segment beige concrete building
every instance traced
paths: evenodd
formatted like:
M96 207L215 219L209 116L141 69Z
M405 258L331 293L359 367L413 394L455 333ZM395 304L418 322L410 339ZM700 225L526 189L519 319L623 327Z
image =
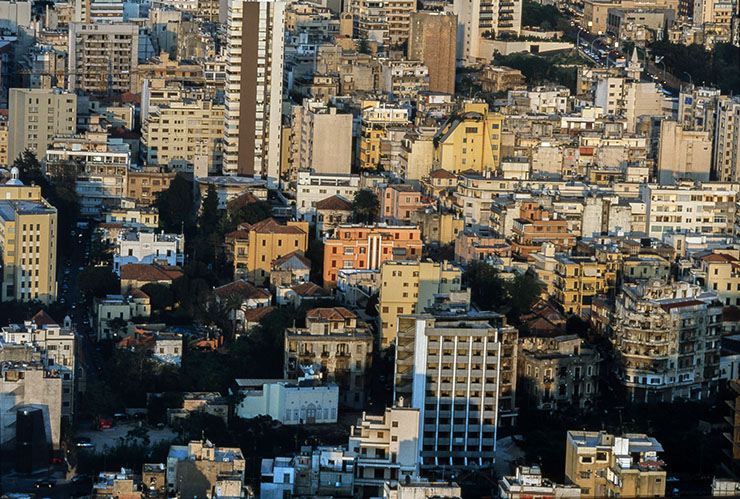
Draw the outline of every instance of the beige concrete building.
M141 131L142 158L147 165L160 165L182 172L193 173L196 167L200 168L199 175L204 169L209 173L215 173L221 170L223 150L224 116L224 106L207 100L180 100L171 102L166 106L158 106L142 124Z
M68 54L68 90L73 91L81 91L106 95L138 91L135 74L138 63L139 35L139 27L133 23L95 24L71 23L69 29Z
M18 178L18 170L13 168L11 179L4 184L0 184L0 248L3 266L0 278L0 301L20 300L29 301L37 299L46 304L56 301L57 293L56 269L57 249L57 210L42 197L40 186L24 186Z
M410 17L410 32L408 41L407 56L409 60L418 60L427 66L429 74L429 91L454 94L455 80L455 52L457 32L457 18L454 14L439 12L422 11L412 13Z
M348 448L357 455L355 485L357 493L360 497L379 497L386 482L392 487L419 476L418 454L419 440L419 409L397 407L387 407L382 415L369 415L365 413L357 420L357 424L351 427Z
M477 313L465 308L465 304L450 296L450 303L441 301L436 312L417 315L404 315L399 318L396 354L394 398L420 410L419 454L421 469L446 467L461 469L490 465L495 460L497 427L513 425L516 417L515 398L518 330L506 325L503 317L495 313Z
M402 60L380 59L380 66L381 71L380 78L380 89L390 95L394 99L402 99L406 98L415 99L420 92L425 92L429 90L429 69L422 61L416 60Z
M620 381L624 386L630 399L637 402L670 402L678 398L693 400L703 400L717 393L720 385L719 360L719 347L722 324L722 306L715 292L706 292L699 286L684 282L669 283L657 280L635 284L623 284L621 293L617 296L610 337L617 353Z
M496 36L502 33L507 33L519 35L521 31L522 13L522 0L507 1L501 0L454 0L452 12L458 16L458 30L456 54L457 60L472 64L484 56L485 51L482 47L489 37Z
M434 136L437 131L435 127L418 127L406 133L401 141L401 147L398 165L398 171L394 172L398 177L409 181L420 181L431 172L434 159Z
M210 497L220 496L231 497L240 497L243 491L245 467L245 460L240 448L217 447L207 440L202 441L192 441L185 445L171 445L167 460L167 468L166 472L167 488L169 492L176 492L181 498Z
M581 488L581 498L622 497L664 497L667 475L659 455L664 450L656 439L644 434L626 434L618 436L601 431L567 431L565 475L567 484L575 484Z
M379 304L379 312L380 342L382 347L387 347L395 340L397 328L398 317L405 314L413 314L424 313L434 302L435 294L462 290L462 268L450 262L414 261L396 261L388 260L381 265Z
M0 368L0 447L6 449L15 448L17 411L26 409L30 410L41 409L47 442L55 449L59 449L61 437L62 385L62 376L58 369L51 367L46 367L41 363L33 361L29 362L3 362Z
M555 410L569 407L576 407L582 410L593 409L599 390L599 372L600 354L575 335L549 336L532 336L519 339L518 365L517 370L519 389L524 392L534 406L542 410Z
M721 181L740 181L740 127L738 123L737 113L740 112L740 96L722 96L717 100L716 117L714 133L713 169L717 178Z
M710 252L699 252L694 255L694 267L689 272L689 278L696 284L703 286L705 290L715 292L720 302L725 306L740 306L740 251L731 248L714 250Z
M591 33L600 35L607 32L608 13L609 9L635 9L639 8L664 9L668 9L678 12L679 0L585 0L583 8L583 17L581 22L581 26Z
M659 183L665 185L669 185L682 178L686 178L701 182L709 182L712 158L712 141L710 132L687 129L674 120L662 120L661 125L657 167Z
M367 389L370 381L368 373L372 365L373 336L368 324L358 320L355 314L343 307L317 308L306 312L306 328L291 328L286 330L284 374L285 378L293 378L302 373L301 366L318 365L325 379L338 385L340 389L340 405L359 409L364 406Z
M423 242L427 245L436 246L442 246L454 243L458 236L463 233L464 227L464 220L453 213L435 211L431 209L417 211L411 214L411 224L416 225L420 228Z
M490 111L486 103L469 102L464 104L464 108L461 113L449 119L438 131L435 136L436 144L434 169L440 168L455 173L470 170L480 173L495 171L499 166L502 158L501 149L501 135L503 123L503 115Z
M342 174L346 175L350 173L352 157L352 133L353 119L351 114L336 114L336 108L327 106L320 101L304 99L302 106L292 106L291 137L289 155L289 179L293 182L297 181L297 171L312 171L319 174Z
M224 138L225 144L223 167L224 175L259 175L271 185L279 181L280 174L280 151L282 127L282 113L285 5L284 0L272 1L229 0L227 7L227 53Z
M77 124L77 100L76 95L57 89L28 89L12 88L9 93L8 139L7 146L7 161L12 164L24 150L28 149L35 154L40 162L44 159L47 149L55 136L75 134Z

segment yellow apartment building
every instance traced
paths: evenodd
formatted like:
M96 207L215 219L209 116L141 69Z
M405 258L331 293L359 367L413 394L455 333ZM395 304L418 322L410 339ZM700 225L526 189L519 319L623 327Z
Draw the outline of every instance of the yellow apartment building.
M388 131L394 129L405 130L410 124L408 110L391 106L377 101L364 101L362 105L362 113L359 146L359 165L361 169L375 169L381 160L381 141L387 137Z
M590 316L591 305L594 295L606 293L609 288L607 276L607 264L594 260L589 257L572 257L565 254L556 254L555 259L554 298L565 314L574 314L584 317Z
M471 169L479 173L494 171L499 167L501 160L501 133L503 121L503 115L489 111L487 103L466 103L461 113L452 116L440 129L435 136L435 163L434 168L440 168L455 173Z
M440 246L453 243L464 230L464 219L455 215L454 213L442 213L429 210L420 210L411 214L411 224L416 225L421 229L422 239L425 244Z
M289 221L285 224L281 224L271 217L252 225L242 223L237 230L225 235L225 245L228 258L233 262L235 279L245 279L260 287L268 282L272 262L281 257L296 251L302 255L307 251L309 229L308 222Z
M427 308L433 304L435 294L445 293L461 290L462 286L462 268L450 262L433 262L429 260L423 261L387 261L382 264L380 271L379 316L381 336L381 346L386 347L395 341L397 328L397 317L403 315L425 313Z
M662 446L656 439L645 434L626 434L618 436L601 431L567 431L565 475L567 484L575 484L581 488L581 498L587 499L605 497L665 497L666 476L665 465L657 455L663 452Z
M41 196L40 186L25 186L18 178L18 170L13 167L10 179L4 184L0 184L0 253L3 265L0 274L0 301L9 301L13 300L28 301L37 299L46 304L55 302L57 294L56 268L57 236L57 210Z

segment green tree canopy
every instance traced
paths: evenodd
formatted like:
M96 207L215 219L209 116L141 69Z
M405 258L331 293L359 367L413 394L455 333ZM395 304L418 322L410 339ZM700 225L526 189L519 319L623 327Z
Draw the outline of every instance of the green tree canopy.
M152 309L160 311L170 308L174 305L174 294L169 285L158 283L147 283L140 289L150 297Z
M96 297L101 298L108 294L117 294L120 290L120 282L118 277L110 266L100 266L96 267L87 267L78 273L78 286L81 293L88 299Z
M355 195L352 204L355 222L360 223L366 223L370 224L375 222L379 211L379 202L378 197L375 193L368 189L360 189Z
M168 232L179 233L183 228L190 229L193 223L194 207L192 182L179 173L172 181L167 189L157 193L155 204L159 211L159 215L160 227Z

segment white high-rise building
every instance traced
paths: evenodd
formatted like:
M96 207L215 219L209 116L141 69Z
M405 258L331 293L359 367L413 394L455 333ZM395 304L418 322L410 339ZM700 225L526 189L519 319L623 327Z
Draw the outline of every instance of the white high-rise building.
M483 56L481 49L481 40L494 37L502 33L512 33L519 35L521 31L522 13L522 0L454 0L453 13L458 16L457 47L457 62L472 63Z
M284 53L285 2L281 0L261 1L230 0L228 6L227 35L227 55L224 140L225 144L223 172L230 175L259 176L266 179L270 186L278 182L280 170L280 159L282 96L282 80Z

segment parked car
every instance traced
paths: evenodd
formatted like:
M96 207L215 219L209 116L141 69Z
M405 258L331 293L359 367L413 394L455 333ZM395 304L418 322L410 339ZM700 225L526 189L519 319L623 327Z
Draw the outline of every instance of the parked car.
M86 448L94 447L94 446L90 439L85 437L80 437L76 439L75 440L75 444L77 447Z
M55 486L55 482L51 480L41 480L36 482L35 481L34 487L37 489L47 488L51 488Z

